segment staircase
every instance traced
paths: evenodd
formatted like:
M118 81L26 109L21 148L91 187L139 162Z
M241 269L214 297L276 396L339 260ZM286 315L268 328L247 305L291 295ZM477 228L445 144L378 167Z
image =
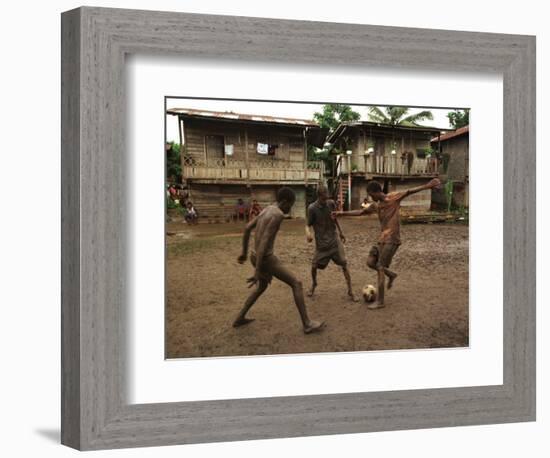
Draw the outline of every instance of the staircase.
M348 192L349 194L347 179L344 177L339 177L337 187L337 201L336 199L338 210L349 210L351 209L346 207L348 207Z
M332 185L332 192L333 198L337 205L337 210L343 210L345 209L350 210L347 208L348 196L348 186L347 177L339 174L342 157L339 157L338 161L333 169L333 176L331 181Z

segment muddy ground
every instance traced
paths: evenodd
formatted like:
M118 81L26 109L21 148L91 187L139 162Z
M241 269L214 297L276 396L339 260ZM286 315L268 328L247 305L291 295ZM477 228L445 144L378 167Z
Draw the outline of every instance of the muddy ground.
M368 310L364 302L352 303L347 298L345 281L340 268L331 263L327 269L318 273L318 287L314 298L305 297L310 317L326 321L326 328L320 334L304 335L289 287L274 279L272 284L248 314L257 321L237 329L230 325L250 291L245 281L253 272L252 264L239 265L236 260L241 248L242 223L188 225L181 223L169 223L167 241L166 358L208 356L249 355L453 347L468 347L468 226L461 224L402 224L402 244L394 258L392 268L400 275L391 291L386 293L386 309ZM376 283L376 273L365 266L369 249L378 234L378 221L372 217L342 218L341 223L347 239L346 250L355 292L359 297L362 286ZM275 246L275 254L304 282L304 291L310 286L310 266L314 245L305 243L304 220L283 221Z

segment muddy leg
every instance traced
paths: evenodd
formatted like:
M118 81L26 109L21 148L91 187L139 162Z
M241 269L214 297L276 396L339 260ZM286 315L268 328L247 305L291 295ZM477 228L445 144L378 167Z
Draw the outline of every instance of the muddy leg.
M347 265L342 267L342 269L344 276L346 280L348 291L348 295L353 302L357 302L358 301L355 297L353 291L351 281L351 277Z
M378 257L373 255L369 255L367 259L367 266L372 269L375 270L377 270Z
M376 309L385 307L384 302L384 292L385 274L384 269L385 268L381 267L378 270L378 287L377 300L377 304L373 304L366 307L370 309Z
M310 289L308 292L308 296L311 297L312 297L316 288L317 284L317 267L314 265L313 264L311 271L312 280L312 284Z
M397 277L398 276L397 273L394 272L387 268L384 268L384 272L387 277L388 275L388 282L387 286L388 290L391 289L392 286L394 281Z
M260 280L256 288L250 295L245 302L243 307L237 316L233 323L233 327L238 327L249 323L255 320L253 319L246 318L247 313L257 300L267 288L268 282L264 280Z
M293 274L280 264L276 265L271 272L275 277L288 285L292 288L295 304L299 312L303 327L304 333L308 334L320 330L325 323L311 320L308 315L305 304L302 282L297 279Z

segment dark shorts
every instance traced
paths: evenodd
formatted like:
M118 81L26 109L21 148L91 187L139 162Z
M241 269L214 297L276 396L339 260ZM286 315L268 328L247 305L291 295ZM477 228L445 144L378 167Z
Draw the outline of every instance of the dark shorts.
M279 260L275 255L271 254L272 255L265 256L263 260L262 265L260 268L260 280L263 280L269 283L272 281L273 275L281 264ZM250 257L251 262L254 267L256 267L256 256L253 252Z
M399 247L399 244L391 243L378 243L377 245L373 245L369 253L369 257L374 257L376 260L376 268L384 267L389 268L391 264L394 255Z
M316 251L312 261L313 266L319 269L325 269L328 265L331 260L337 265L343 267L347 266L347 261L344 248L341 242L338 240L337 246L331 249L323 251L318 250Z

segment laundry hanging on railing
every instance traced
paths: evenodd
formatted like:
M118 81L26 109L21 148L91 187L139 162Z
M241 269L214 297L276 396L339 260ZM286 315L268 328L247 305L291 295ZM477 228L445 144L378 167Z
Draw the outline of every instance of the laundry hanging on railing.
M264 155L268 155L269 151L269 145L265 143L257 143L257 153L260 154Z
M232 156L234 152L234 145L232 144L226 144L225 147L225 155L230 156Z

